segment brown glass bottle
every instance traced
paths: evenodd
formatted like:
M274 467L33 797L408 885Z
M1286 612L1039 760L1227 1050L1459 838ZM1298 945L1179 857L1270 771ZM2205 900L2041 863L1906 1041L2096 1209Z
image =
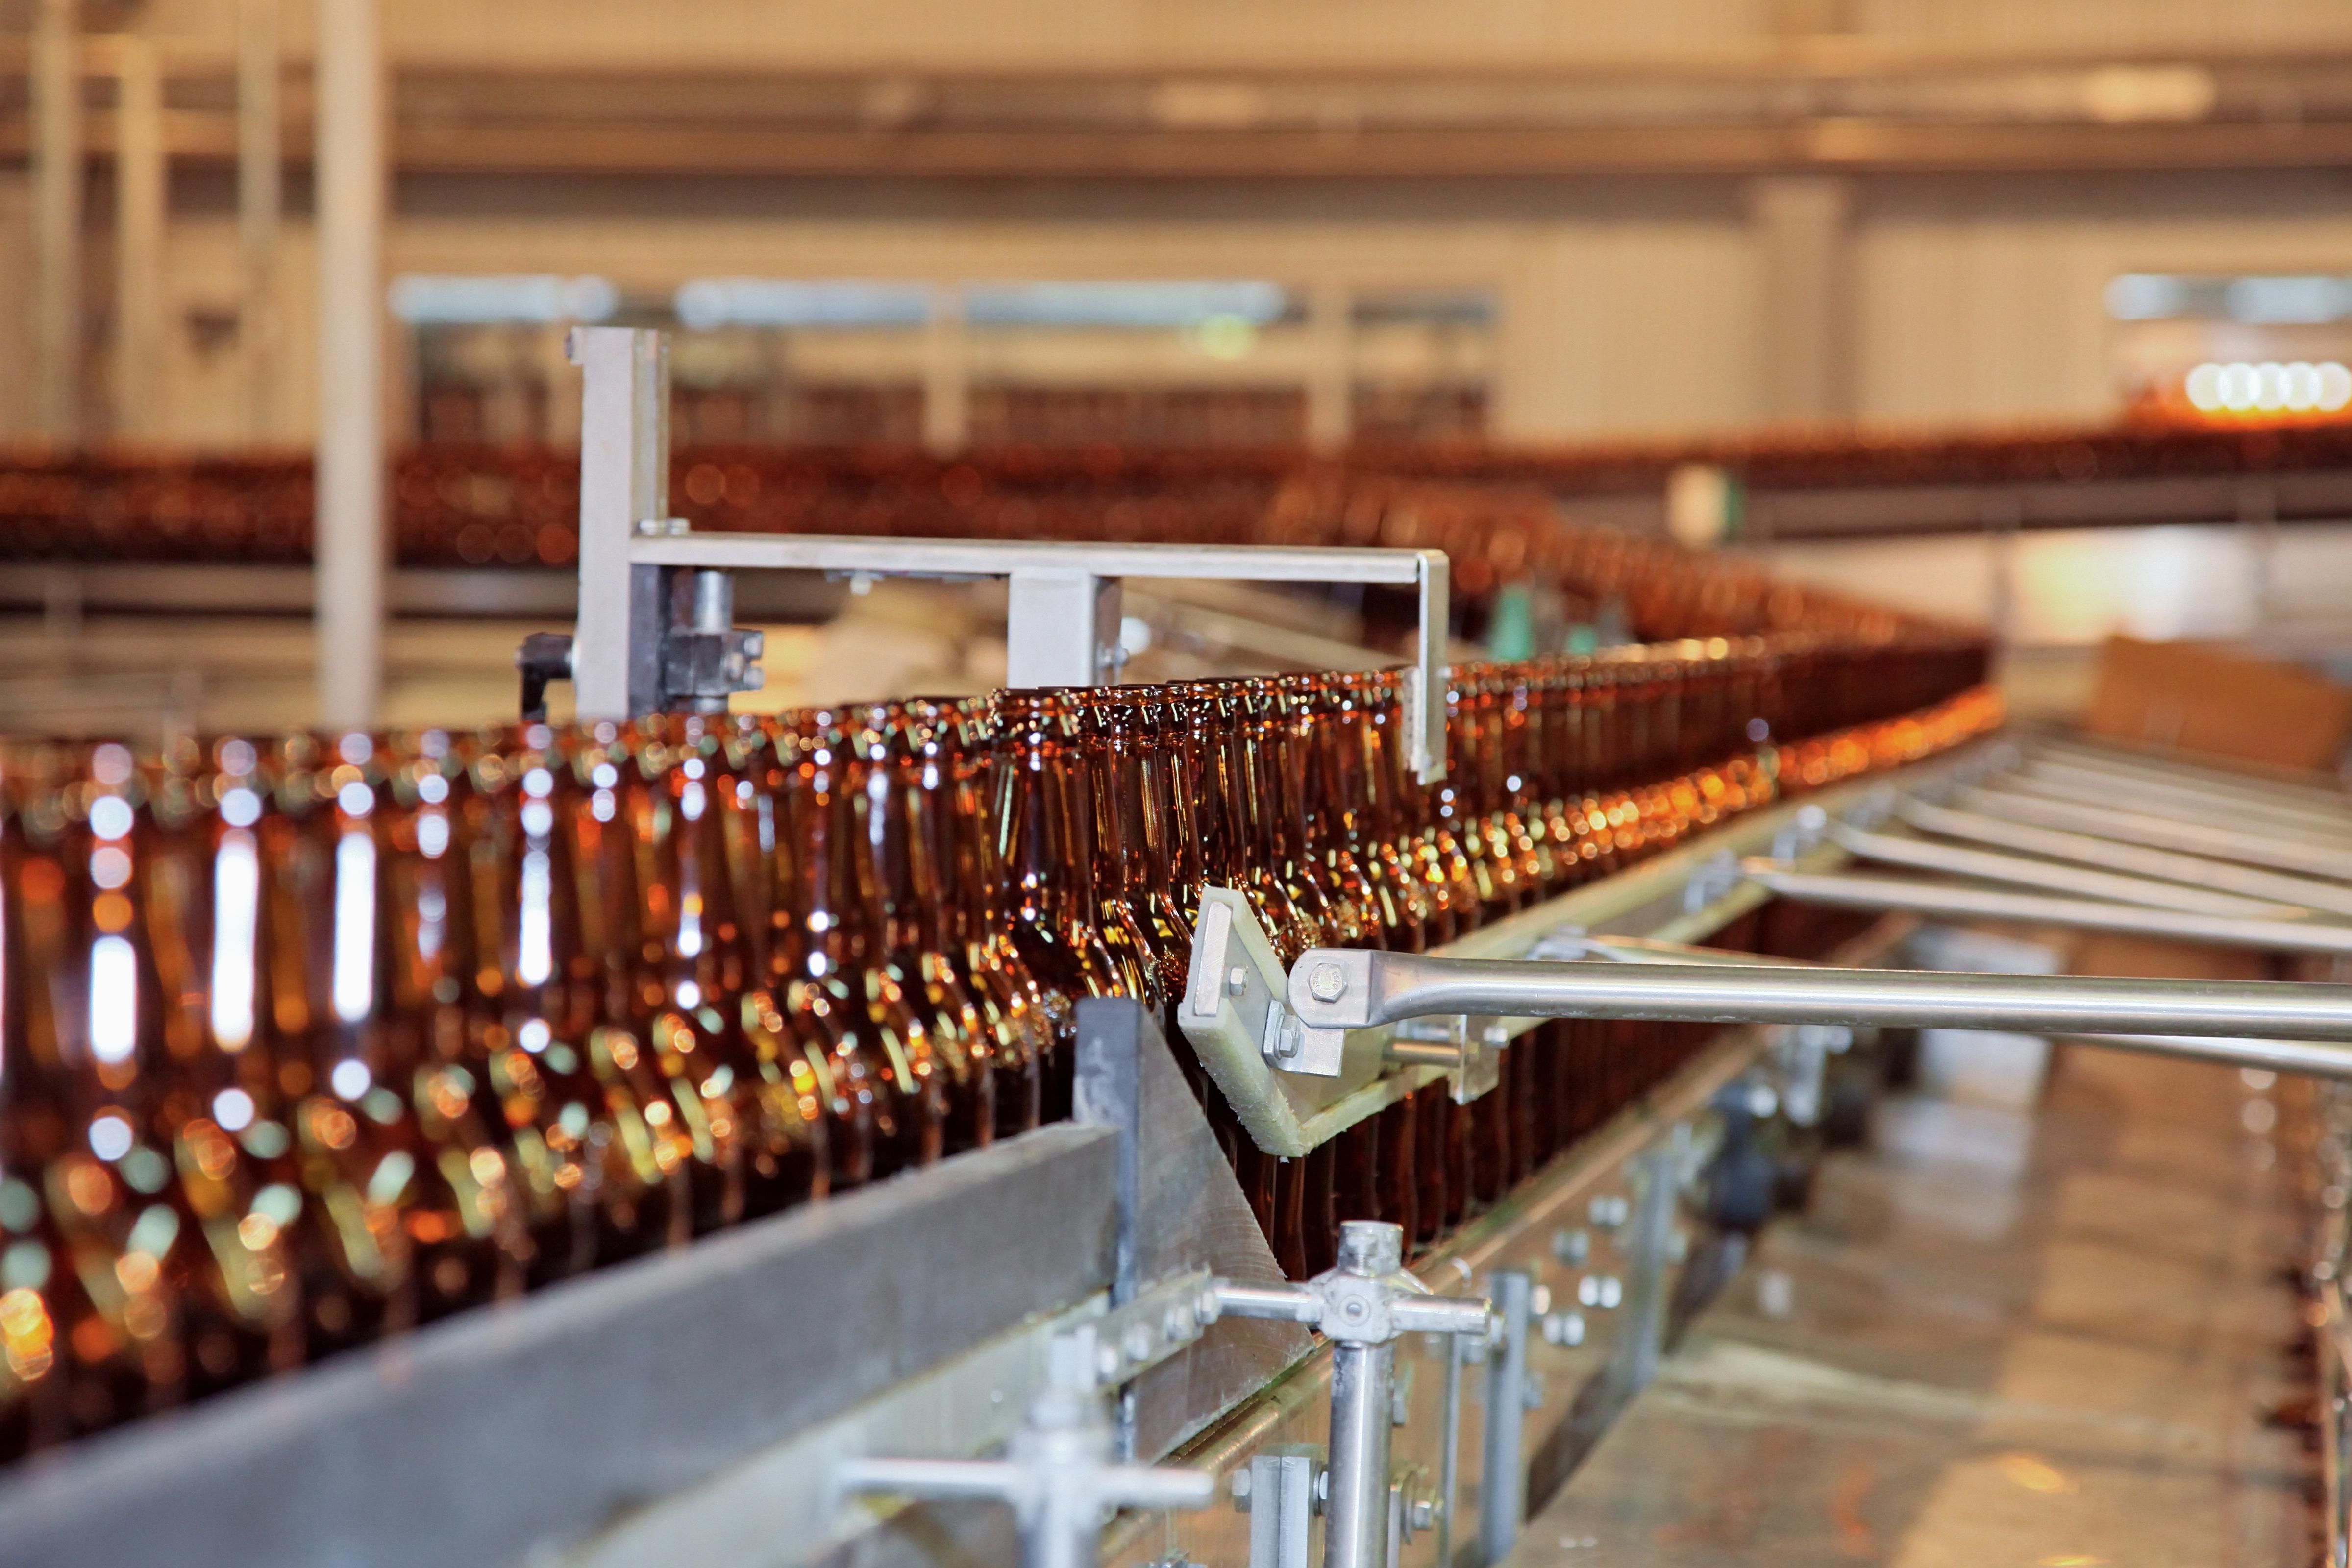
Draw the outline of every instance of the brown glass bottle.
M997 796L994 812L1007 890L1010 936L1024 967L1040 987L1057 1042L1044 1078L1044 1119L1065 1120L1070 1114L1076 1000L1087 995L1138 995L1144 986L1135 966L1110 952L1093 919L1097 904L1085 801L1076 798L1086 775L1076 752L1072 718L1062 698L1050 692L1019 691L1000 694L996 706Z
M945 1150L951 1153L992 1142L995 1128L994 1083L980 1014L940 936L923 882L930 862L916 841L922 788L908 715L898 704L881 704L858 709L852 746L856 757L852 789L860 841L861 901L872 934L867 976L868 1007L879 1025L903 1038L913 1071L932 1081L931 1092L943 1103Z
M390 979L385 818L382 759L371 737L353 732L323 746L305 741L280 747L276 810L262 821L278 1025L274 1049L307 1189L320 1206L347 1291L310 1300L314 1353L391 1333L520 1288L520 1263L502 1244L496 1218L467 1203L480 1188L469 1169L462 1195L423 1132L405 1091L412 1060L403 1061Z
M826 1069L831 1115L832 1185L853 1186L939 1157L946 1146L946 1108L935 1075L918 1072L911 1041L869 1005L867 975L875 936L861 890L854 737L839 712L814 710L796 716L788 734L783 813L777 870L791 882L778 890L772 925L769 992L790 1031Z
M216 1311L242 1326L233 1334L193 1325L188 1343L197 1385L226 1386L299 1364L307 1352L301 1285L332 1267L320 1231L325 1217L303 1197L302 1176L263 1015L269 1006L266 929L262 921L257 752L249 743L230 738L215 747L213 770L188 746L152 772L149 837L141 880L142 920L159 983L163 1030L171 1069L161 1101L178 1185L194 1228L188 1240L206 1266L189 1269Z
M951 867L952 878L940 894L952 928L962 946L968 973L983 981L1001 1018L994 1097L1000 1137L1015 1135L1041 1124L1047 1067L1058 1049L1045 994L1013 943L1006 906L1006 880L992 817L997 759L985 716L972 708L936 703L922 749L928 767L937 765L937 784L926 784L926 823L930 834L945 838L941 864Z
M495 729L471 737L458 749L462 770L451 779L449 821L472 894L467 904L473 939L466 1060L488 1080L500 1108L531 1244L527 1270L534 1285L575 1273L603 1258L631 1256L658 1243L665 1233L663 1193L651 1189L615 1130L605 1088L588 1063L589 1036L600 1020L605 973L583 919L574 833L558 820L554 798L558 772L572 772L544 726L516 733ZM601 827L618 818L618 768L581 755L614 739L608 724L580 737L573 761L589 770L572 809Z
M0 785L0 958L12 980L0 993L0 1461L134 1417L162 1405L142 1342L124 1323L125 1291L113 1270L117 1256L91 1227L120 1201L120 1186L104 1172L83 1174L83 1134L68 1063L75 1043L70 1011L85 1003L69 968L76 949L64 855L68 823L61 755L24 759Z

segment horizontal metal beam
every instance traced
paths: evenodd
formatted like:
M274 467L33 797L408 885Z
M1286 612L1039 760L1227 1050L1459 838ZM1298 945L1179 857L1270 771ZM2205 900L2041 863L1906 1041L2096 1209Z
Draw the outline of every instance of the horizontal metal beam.
M2352 1041L2352 986L2091 977L1951 974L1756 965L1643 965L1475 961L1394 953L1317 948L1304 955L1291 971L1289 1000L1303 1020L1315 1028L1362 1028L1419 1017L1479 1015L1980 1029L2102 1033L2127 1032Z
M1103 577L1302 582L1412 583L1447 559L1442 551L1265 547L1215 547L1171 544L1103 544L692 531L638 538L630 548L632 564L968 579L1003 578L1031 570Z
M1806 903L1861 911L1912 914L1947 919L1975 919L2049 925L2277 952L2352 956L2352 926L2281 919L2252 920L2105 902L1863 874L1791 871L1766 860L1744 862L1742 873L1751 882L1772 894Z
M838 1414L1029 1320L1108 1290L1114 1268L1117 1134L1067 1124L1045 1129L851 1194L553 1288L500 1310L473 1312L314 1369L90 1440L19 1469L0 1483L0 1556L13 1568L243 1568L331 1563L341 1568L433 1568L516 1563L551 1554L646 1500L699 1483L794 1432Z

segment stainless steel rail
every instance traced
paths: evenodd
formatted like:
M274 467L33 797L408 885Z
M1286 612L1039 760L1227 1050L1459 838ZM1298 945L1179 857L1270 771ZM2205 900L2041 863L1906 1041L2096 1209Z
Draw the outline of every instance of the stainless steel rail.
M2083 899L1866 874L1793 872L1761 859L1741 862L1744 875L1769 892L1806 903L1855 910L2050 925L2274 951L2352 956L2352 926L2290 919L2250 919L2204 915Z
M2150 846L2207 855L2300 874L2352 880L2352 846L2290 836L2283 830L2254 832L2210 819L2192 820L2142 808L2123 809L2108 792L2034 777L2011 775L1972 800L1997 802L1997 810L2038 823Z
M2228 894L2003 853L1878 832L1837 823L1829 830L1830 840L1859 860L2031 887L2040 890L2206 915L2259 919L2288 918L2303 912L2303 905L2245 898Z
M1289 1004L1311 1028L1354 1029L1435 1015L1615 1018L1702 1021L1970 1028L2052 1032L2158 1034L2352 1042L2352 986L2208 980L1926 973L1760 965L1633 965L1485 961L1340 949L1315 949L1302 956L1290 975Z
M2084 833L2033 826L2010 818L1906 799L1896 808L1896 815L1917 831L2126 874L2263 900L2271 900L2338 915L2352 915L2352 886L2248 866L2206 857L2122 842Z

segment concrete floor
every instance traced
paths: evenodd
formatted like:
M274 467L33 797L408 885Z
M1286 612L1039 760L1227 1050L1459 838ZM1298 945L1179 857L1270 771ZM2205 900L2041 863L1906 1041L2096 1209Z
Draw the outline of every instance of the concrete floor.
M1874 1150L1832 1158L1811 1212L1778 1227L1570 1483L1526 1529L1514 1568L1762 1568L1769 1564L1884 1563L1906 1568L2212 1568L2219 1564L2305 1567L2315 1560L2305 1488L2316 1474L2299 1431L2265 1419L2301 1392L2290 1349L2301 1337L2298 1302L2284 1281L2303 1235L2291 1139L2299 1122L2290 1087L2258 1087L2226 1069L2140 1060L2077 1048L2063 1052L2037 1112L1909 1098L1885 1106Z

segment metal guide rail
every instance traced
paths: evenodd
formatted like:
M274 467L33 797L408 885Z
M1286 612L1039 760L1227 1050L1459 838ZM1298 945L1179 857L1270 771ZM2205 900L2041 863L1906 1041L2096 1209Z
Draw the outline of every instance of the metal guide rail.
M2332 986L1999 976L1810 973L1752 964L1726 973L1719 955L1669 947L1635 953L1603 937L1701 939L1769 897L1871 912L2108 932L2255 948L2307 959L2352 957L2352 881L2332 879L2321 853L2281 872L2273 843L2242 852L2264 866L2162 849L2134 837L2136 816L2103 821L2103 835L2039 831L1943 803L2001 799L2004 787L2045 775L2101 779L2189 820L2263 808L2268 781L2220 778L2207 807L2189 805L2210 776L2076 742L1996 739L1886 779L1845 787L1726 826L1678 853L1505 919L1432 955L1318 950L1286 972L1240 894L1205 890L1180 1024L1255 1141L1268 1153L1295 1157L1442 1073L1463 1101L1491 1089L1500 1050L1544 1018L1579 1017L2028 1030L2140 1051L2326 1076L2346 1076L2352 1055L2352 989ZM2295 833L2352 855L2352 814L2308 789L2289 791ZM1706 970L1663 972L1659 962L1706 963ZM1856 863L1937 875L1889 875Z
M814 571L856 582L888 576L954 580L1001 579L1008 583L1007 685L1013 687L1094 686L1116 679L1121 663L1121 581L1128 578L1276 582L1396 584L1413 587L1418 601L1419 650L1404 687L1404 747L1416 778L1426 783L1445 774L1449 559L1442 550L989 541L697 532L668 510L669 373L666 334L627 328L580 328L568 341L584 373L578 612L573 633L533 635L519 653L526 716L542 712L547 683L569 678L581 718L620 719L662 711L724 712L730 695L761 685L762 633L733 625L733 572L754 570Z

